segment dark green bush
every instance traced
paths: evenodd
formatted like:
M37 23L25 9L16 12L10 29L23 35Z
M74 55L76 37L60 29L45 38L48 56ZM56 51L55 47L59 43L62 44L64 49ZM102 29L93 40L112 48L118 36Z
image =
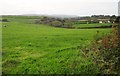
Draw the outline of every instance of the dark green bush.
M112 31L110 34L107 34L102 36L97 30L97 33L94 38L94 40L91 45L93 45L89 47L88 51L86 55L89 57L91 57L91 58L96 65L98 65L99 70L100 68L100 73L103 74L120 74L120 64L119 66L120 62L120 16L115 24L113 24L114 28L113 26Z
M2 22L10 22L6 19L2 19Z

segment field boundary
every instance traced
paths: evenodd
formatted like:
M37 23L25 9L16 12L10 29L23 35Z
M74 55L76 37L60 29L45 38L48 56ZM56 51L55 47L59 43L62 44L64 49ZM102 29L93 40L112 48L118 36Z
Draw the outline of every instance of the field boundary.
M61 28L73 29L94 29L99 28L100 29L105 28L103 29L108 28L112 28L112 25L108 26L102 26L90 27L63 27Z

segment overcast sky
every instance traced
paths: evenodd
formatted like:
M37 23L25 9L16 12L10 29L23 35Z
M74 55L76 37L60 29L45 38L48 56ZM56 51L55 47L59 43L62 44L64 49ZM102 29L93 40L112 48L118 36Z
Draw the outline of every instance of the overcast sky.
M118 13L118 1L120 0L0 0L0 15L11 15L28 14L56 14L73 15L80 15L78 16L92 15L96 14L97 15L101 14L106 15L113 15L113 14L117 15Z

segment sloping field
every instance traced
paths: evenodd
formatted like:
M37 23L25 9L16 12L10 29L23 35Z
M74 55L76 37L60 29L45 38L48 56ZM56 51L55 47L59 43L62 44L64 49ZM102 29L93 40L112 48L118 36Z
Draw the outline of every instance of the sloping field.
M81 49L89 44L96 32L97 31L99 30L101 34L104 33L106 33L110 31L110 29L71 29L59 28L51 27L46 25L38 24L31 24L31 20L33 19L28 20L30 19L18 18L18 19L9 18L10 20L10 22L3 22L2 26L2 34L3 40L2 45L3 63L2 61L3 68L3 70L2 68L4 74L59 74L57 73L62 74L66 73L69 74L85 74L98 73L99 71L97 67L98 66L93 65L91 59L85 58L82 54Z

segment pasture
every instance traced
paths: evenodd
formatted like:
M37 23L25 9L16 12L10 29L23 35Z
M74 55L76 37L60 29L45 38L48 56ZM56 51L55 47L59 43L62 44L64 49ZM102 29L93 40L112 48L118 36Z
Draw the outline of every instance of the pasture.
M91 24L77 24L72 26L79 27L92 27L105 26L110 26L112 24L110 23L95 23Z
M104 34L110 32L111 29L110 28L104 29L75 29L57 28L46 25L40 24L33 24L33 21L40 17L34 17L30 18L24 17L13 17L8 16L2 18L6 18L10 21L8 22L3 22L1 26L2 26L2 65L3 66L2 70L3 74L94 74L99 73L99 70L96 65L94 65L90 58L85 58L82 53L81 49L84 47L87 47L93 39L93 38L96 33L96 31L98 31L102 34ZM95 26L91 24L90 26ZM6 25L6 27L5 27L2 25Z

